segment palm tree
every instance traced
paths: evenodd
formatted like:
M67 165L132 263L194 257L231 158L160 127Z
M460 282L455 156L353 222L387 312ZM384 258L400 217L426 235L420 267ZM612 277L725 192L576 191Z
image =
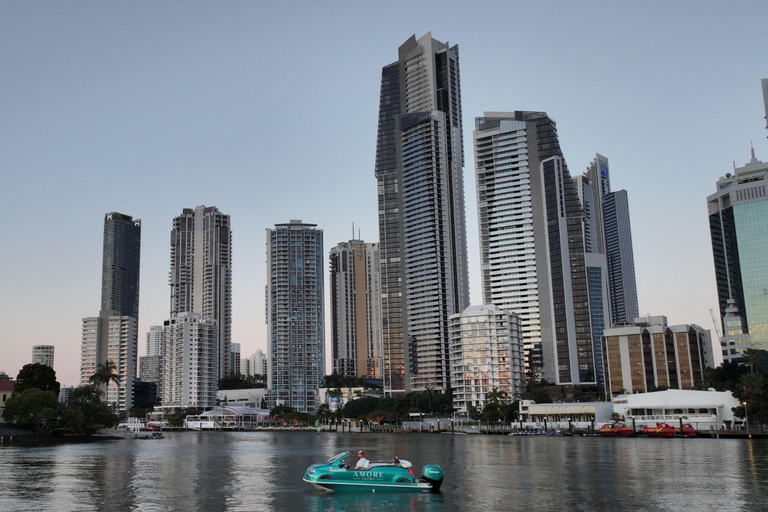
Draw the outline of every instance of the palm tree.
M766 362L766 352L762 350L754 349L745 349L743 353L749 364L751 369L751 373L758 373L760 366Z
M106 362L98 366L98 367L94 374L89 377L89 382L90 382L98 386L104 386L108 388L110 382L113 382L119 386L121 380L117 372L116 364L112 360L107 360Z
M486 398L489 403L499 403L501 399L505 398L505 394L497 388L495 386L491 391L486 394Z

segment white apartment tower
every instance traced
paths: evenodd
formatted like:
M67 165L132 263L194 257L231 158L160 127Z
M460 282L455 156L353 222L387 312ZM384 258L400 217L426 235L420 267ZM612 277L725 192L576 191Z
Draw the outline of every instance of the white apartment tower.
M186 312L194 312L207 319L216 321L217 325L216 375L219 379L231 374L231 367L232 275L232 235L229 215L222 214L216 207L199 206L194 209L184 209L181 215L174 219L171 235L171 266L170 275L171 297L171 318Z
M205 408L215 406L218 376L216 372L218 341L216 322L195 313L182 313L164 322L164 327L166 346L164 361L164 378L162 404L164 408Z
M382 379L381 336L381 300L378 244L366 243L361 240L351 240L340 244L330 250L330 276L331 320L333 371L341 375L364 377L374 379Z
M493 305L469 306L461 314L451 315L450 323L451 347L450 351L451 369L451 379L453 394L453 408L458 409L474 406L482 409L487 402L487 394L496 389L502 394L501 400L508 402L519 399L525 387L523 348L520 319L517 314L502 310Z
M53 368L54 360L54 345L34 345L32 351L32 363L37 363L45 365Z

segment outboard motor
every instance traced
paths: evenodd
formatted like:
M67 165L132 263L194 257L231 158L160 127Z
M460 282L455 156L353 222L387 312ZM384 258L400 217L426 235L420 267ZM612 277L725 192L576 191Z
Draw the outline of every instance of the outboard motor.
M432 484L431 493L439 493L444 478L444 474L441 468L437 465L427 465L423 467L422 476L423 480Z

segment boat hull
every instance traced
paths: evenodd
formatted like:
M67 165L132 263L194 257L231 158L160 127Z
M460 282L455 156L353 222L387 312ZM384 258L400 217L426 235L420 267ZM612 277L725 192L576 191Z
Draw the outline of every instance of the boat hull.
M432 492L432 485L429 483L419 482L408 484L395 484L362 483L335 481L310 480L304 477L303 481L311 484L315 487L324 491L331 492L343 492L347 493L352 492L362 493L383 492Z

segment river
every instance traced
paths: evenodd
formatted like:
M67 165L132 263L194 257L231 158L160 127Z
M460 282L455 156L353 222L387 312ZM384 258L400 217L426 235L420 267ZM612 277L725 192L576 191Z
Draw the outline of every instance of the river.
M426 434L347 434L216 432L194 433L167 433L165 440L126 440L36 448L0 447L0 509L4 511L271 511L455 511L478 511L723 510L768 510L768 441L697 439L628 439ZM355 451L362 448L370 460L388 460L395 454L414 463L414 471L419 474L424 463L439 463L446 475L441 494L329 494L315 489L301 480L306 467L342 451Z

